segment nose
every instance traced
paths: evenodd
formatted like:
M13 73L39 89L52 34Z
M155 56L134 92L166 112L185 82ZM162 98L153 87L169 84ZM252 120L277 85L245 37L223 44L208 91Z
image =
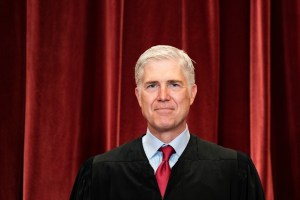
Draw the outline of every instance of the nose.
M161 101L166 101L170 100L170 97L169 92L167 87L161 86L159 90L158 96L158 100Z

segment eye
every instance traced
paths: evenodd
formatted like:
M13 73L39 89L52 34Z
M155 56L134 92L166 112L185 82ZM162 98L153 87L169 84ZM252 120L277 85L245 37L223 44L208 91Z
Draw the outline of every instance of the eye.
M156 83L147 83L145 87L147 90L152 90L157 88L158 86L158 84Z
M179 82L175 81L171 81L168 83L168 87L176 89L174 88L181 88L182 86Z
M171 83L170 86L173 87L179 87L180 85L176 83Z
M154 88L155 86L155 84L151 84L147 85L147 88Z

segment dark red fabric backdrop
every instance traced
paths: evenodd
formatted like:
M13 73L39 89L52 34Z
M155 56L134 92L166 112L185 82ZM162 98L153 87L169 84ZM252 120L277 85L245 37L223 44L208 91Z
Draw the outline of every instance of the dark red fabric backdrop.
M134 65L140 54L151 46L159 44L169 44L185 50L195 62L198 93L188 119L190 131L203 138L231 148L243 151L251 155L258 169L268 200L300 199L300 194L296 192L300 186L300 82L300 3L296 0L252 0L223 0L167 0L163 1L115 0L90 1L68 0L57 1L19 0L1 0L0 5L0 128L0 199L23 199L27 200L68 199L76 175L81 163L90 156L101 153L142 135L146 130L146 123L141 114L134 93Z

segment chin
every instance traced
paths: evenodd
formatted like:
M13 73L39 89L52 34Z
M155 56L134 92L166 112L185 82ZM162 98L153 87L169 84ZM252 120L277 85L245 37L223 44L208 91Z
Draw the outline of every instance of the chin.
M170 123L159 123L161 124L156 124L153 126L152 127L156 129L156 130L160 132L164 132L169 131L175 128L176 126L174 124Z

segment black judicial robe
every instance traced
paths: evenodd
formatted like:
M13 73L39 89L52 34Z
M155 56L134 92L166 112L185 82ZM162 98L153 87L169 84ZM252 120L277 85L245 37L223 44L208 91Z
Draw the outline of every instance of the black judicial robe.
M192 134L188 145L179 159L172 169L169 181L164 198L166 200L248 200L260 200L264 199L264 195L258 174L250 158L244 154L203 140L193 135ZM77 176L70 198L72 200L156 200L162 199L155 177L154 172L144 152L142 144L142 139L138 138L111 151L91 158L84 163Z

